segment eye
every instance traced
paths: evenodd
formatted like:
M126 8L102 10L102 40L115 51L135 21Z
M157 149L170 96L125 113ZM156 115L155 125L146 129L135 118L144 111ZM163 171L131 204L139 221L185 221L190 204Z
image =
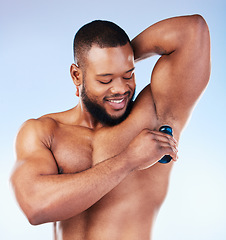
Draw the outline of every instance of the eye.
M102 84L108 84L112 82L112 79L108 81L103 81L97 80Z
M124 77L123 78L123 79L128 80L132 79L132 76L128 78Z
M123 79L128 80L132 79L134 74L133 72L129 77L123 77Z

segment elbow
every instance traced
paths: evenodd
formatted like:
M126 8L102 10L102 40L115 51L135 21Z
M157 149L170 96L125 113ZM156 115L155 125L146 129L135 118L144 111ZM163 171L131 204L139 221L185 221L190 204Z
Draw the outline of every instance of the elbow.
M40 206L34 205L28 209L27 208L24 212L28 220L31 225L39 225L52 221L49 218L48 211L47 211L39 205Z
M204 58L206 63L210 62L210 35L208 26L205 20L201 15L197 14L193 15L187 16L183 19L183 24L180 25L179 38L178 38L180 41L178 45L180 49L184 49L186 48L191 55L192 55L194 59L199 59L203 62Z
M37 201L35 204L33 200L32 204L28 208L24 209L24 212L28 220L31 225L38 225L49 222L51 221L50 216L49 217L50 211L49 212L45 205L45 204L40 201Z
M30 202L29 198L26 198L26 201L25 199L22 201L18 201L19 205L20 205L21 209L25 215L27 219L31 225L39 225L47 222L45 217L46 215L42 209L41 208L41 204L40 202L39 206L33 202L34 203L30 204L31 200Z
M199 42L201 42L202 46L204 44L210 45L210 38L209 29L207 24L205 20L201 15L195 14L196 15L192 15L191 18L190 24L191 34L192 38Z
M188 43L189 43L191 47L190 49L192 49L194 58L196 58L200 60L205 68L206 73L210 76L211 64L211 46L209 29L207 24L204 18L200 15L195 14L191 16L189 38Z
M193 22L197 24L199 24L206 27L207 25L205 20L203 16L199 14L195 14L190 16L191 17Z
M41 220L39 216L38 211L34 210L30 210L26 212L25 213L25 214L30 224L36 226L34 225L39 225L44 223L45 222Z
M11 186L16 200L19 205L20 208L26 217L30 224L35 225L41 224L40 220L37 218L38 214L37 214L39 211L33 202L33 198L32 200L31 198L33 194L28 194L27 191L26 192L24 188L20 187L24 185L20 184L16 174L12 174L9 181Z
M21 188L18 188L17 184L12 180L15 180L11 178L10 181L16 199L22 211L31 225L39 225L44 223L47 222L46 219L43 205L40 201L34 199L34 194L30 194L25 191L21 191Z
M203 64L206 66L205 71L206 69L206 74L208 74L208 77L205 79L209 79L211 68L211 45L209 29L207 24L204 18L200 15L194 15L194 39L194 47L199 58L203 60Z
M31 188L30 184L27 184L27 181L21 180L20 175L16 172L18 171L14 171L11 175L9 182L13 192L16 200L19 205L20 208L24 214L31 225L39 225L50 221L48 211L50 209L48 205L46 204L47 200L43 197L44 196L40 197L34 184L33 184Z

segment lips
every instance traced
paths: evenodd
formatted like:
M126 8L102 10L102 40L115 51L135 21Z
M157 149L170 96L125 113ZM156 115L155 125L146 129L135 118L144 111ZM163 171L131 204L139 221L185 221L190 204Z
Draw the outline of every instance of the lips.
M120 110L125 108L127 102L128 96L127 94L126 96L124 96L120 98L108 98L104 100L112 107L110 108L113 108L115 110Z

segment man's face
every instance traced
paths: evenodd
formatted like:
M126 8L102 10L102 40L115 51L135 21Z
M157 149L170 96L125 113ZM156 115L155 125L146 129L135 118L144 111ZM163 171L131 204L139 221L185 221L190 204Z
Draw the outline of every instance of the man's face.
M83 74L83 81L81 94L82 102L95 119L106 125L114 125L124 120L127 116L130 110L135 89L134 64L134 58L132 49L129 43L124 46L120 46L112 48L100 48L97 46L93 46L88 53L86 60L86 68Z

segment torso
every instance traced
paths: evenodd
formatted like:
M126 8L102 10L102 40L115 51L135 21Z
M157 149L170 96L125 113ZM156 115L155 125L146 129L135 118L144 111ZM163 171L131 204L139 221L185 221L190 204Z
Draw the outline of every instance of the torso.
M172 163L166 164L157 163L149 169L133 172L116 187L91 207L84 212L70 219L61 222L55 223L55 240L99 240L103 239L114 240L128 240L136 240L140 239L145 240L149 240L151 236L152 226L158 211L166 195L168 186L170 172L172 167ZM109 129L103 128L96 130L76 125L63 124L59 119L65 118L64 113L57 115L48 116L58 123L54 129L51 145L51 150L56 161L59 170L59 174L64 174L80 172L92 167L99 162L121 152L138 133L144 128L157 129L162 123L158 120L153 106L150 103L148 119L137 124L132 117L115 127ZM143 114L141 113L130 113L133 114ZM140 120L144 117L140 115ZM135 118L139 122L139 117Z

